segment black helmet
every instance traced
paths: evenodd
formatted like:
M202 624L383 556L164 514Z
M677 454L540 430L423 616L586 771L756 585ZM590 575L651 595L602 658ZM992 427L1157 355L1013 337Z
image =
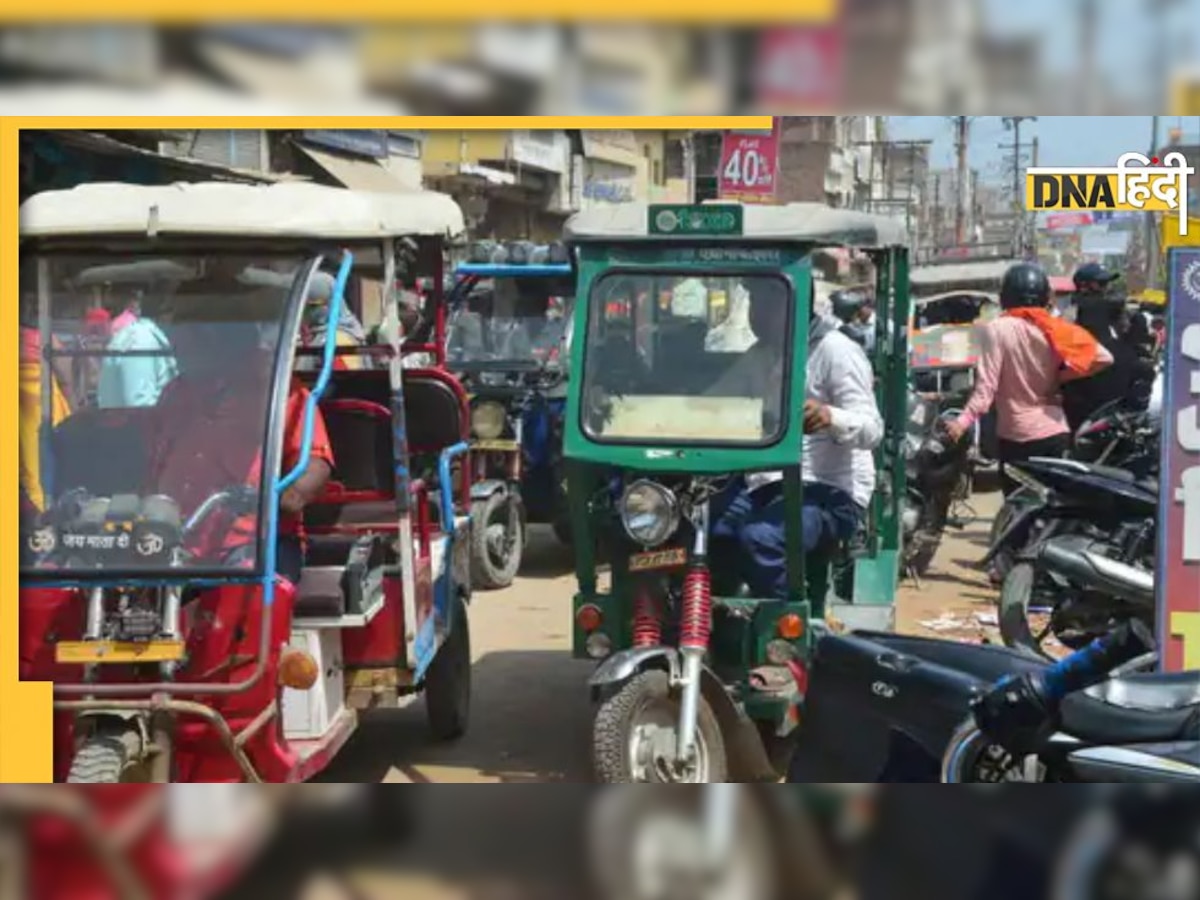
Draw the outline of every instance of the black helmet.
M1018 263L1009 268L1003 278L1000 294L1002 308L1009 309L1024 307L1044 307L1049 304L1052 293L1049 278L1041 267L1032 263Z
M835 317L844 323L851 322L868 303L868 297L864 292L855 290L840 290L833 293L831 297L832 311Z
M1108 270L1101 264L1096 262L1089 262L1079 267L1072 278L1077 289L1087 283L1094 283L1102 285L1106 285L1117 279L1119 275Z

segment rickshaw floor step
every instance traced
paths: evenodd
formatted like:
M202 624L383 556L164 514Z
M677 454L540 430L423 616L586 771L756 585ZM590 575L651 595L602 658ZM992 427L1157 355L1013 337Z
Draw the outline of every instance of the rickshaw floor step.
M381 592L373 602L368 605L366 609L359 613L343 615L339 617L331 616L295 616L293 620L295 626L310 629L350 629L363 628L370 624L384 608L385 602L385 595Z

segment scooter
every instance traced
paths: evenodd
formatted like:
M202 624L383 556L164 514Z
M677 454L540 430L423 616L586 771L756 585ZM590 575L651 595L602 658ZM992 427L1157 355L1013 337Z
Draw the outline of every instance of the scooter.
M1130 660L1104 683L1065 694L1058 709L1056 729L1036 752L1019 758L981 732L973 718L964 724L973 703L1003 678L1054 671L1050 663L1007 648L870 632L825 636L817 642L797 741L787 780L795 783L839 782L1062 782L1163 780L1157 775L1172 771L1176 780L1200 778L1200 674L1124 674L1147 665L1145 655Z

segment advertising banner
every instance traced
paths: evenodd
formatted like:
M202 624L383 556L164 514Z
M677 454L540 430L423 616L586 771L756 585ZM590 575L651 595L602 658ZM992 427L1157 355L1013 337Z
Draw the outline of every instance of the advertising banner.
M1166 390L1163 405L1161 478L1157 572L1160 647L1165 671L1200 669L1200 249L1173 249L1169 259L1170 272Z
M775 199L777 182L780 118L775 116L771 132L741 131L728 131L723 134L721 160L718 176L719 199L752 203L770 203Z
M838 109L842 95L844 46L843 25L836 20L827 24L772 28L764 31L758 45L753 74L755 104L759 109L804 112L832 111Z

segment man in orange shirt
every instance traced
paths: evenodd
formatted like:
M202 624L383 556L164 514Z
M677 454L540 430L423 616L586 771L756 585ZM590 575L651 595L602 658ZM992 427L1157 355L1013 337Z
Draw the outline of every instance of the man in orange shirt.
M221 491L244 486L258 487L262 472L262 438L270 390L272 350L260 346L257 326L252 322L225 322L202 324L184 322L171 333L182 374L165 389L158 404L159 415L151 469L151 488L178 501L186 517L192 515L207 498ZM295 584L299 582L304 560L303 508L322 492L332 473L334 460L326 428L319 410L314 410L311 451L304 473L281 494L276 549L276 570ZM215 514L212 527L205 526L195 542L220 558L220 565L232 565L237 553L252 545L257 520L251 511L239 510L232 514ZM286 405L280 474L288 474L299 462L309 391L293 377Z

